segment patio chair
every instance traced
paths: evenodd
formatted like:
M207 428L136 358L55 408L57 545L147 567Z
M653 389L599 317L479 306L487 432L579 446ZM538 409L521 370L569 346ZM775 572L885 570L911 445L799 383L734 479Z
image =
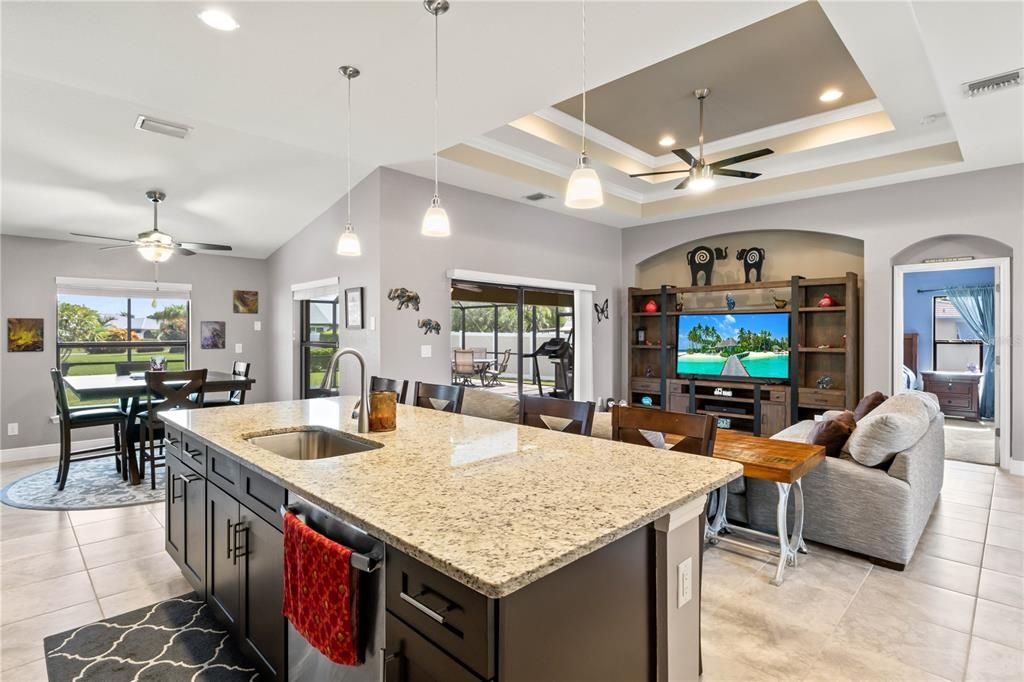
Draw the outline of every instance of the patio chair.
M496 362L483 370L482 374L483 384L485 387L502 385L500 380L500 376L507 371L508 365L510 361L511 349L506 349Z
M454 350L453 375L453 384L473 385L473 378L479 374L478 365L474 359L474 350Z

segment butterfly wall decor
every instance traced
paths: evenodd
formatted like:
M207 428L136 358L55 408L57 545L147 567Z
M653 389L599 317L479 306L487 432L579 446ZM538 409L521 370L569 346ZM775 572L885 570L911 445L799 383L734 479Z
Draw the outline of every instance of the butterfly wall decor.
M594 303L594 306L596 315L596 319L598 323L603 319L609 319L609 300L606 298L602 304Z

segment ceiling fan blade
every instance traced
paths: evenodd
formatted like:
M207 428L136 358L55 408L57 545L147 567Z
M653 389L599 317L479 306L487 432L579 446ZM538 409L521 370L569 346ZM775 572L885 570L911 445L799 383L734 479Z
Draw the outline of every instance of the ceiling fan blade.
M186 256L191 256L196 255L195 251L179 246L174 247L174 253L179 255Z
M688 177L684 179L681 183L673 189L678 190L685 189L689 182L690 178L688 175Z
M690 166L696 165L698 161L686 148L682 148L672 150L674 154L675 154Z
M635 174L630 174L629 177L633 178L653 176L658 176L662 175L673 174L688 173L690 169L683 169L685 170L663 171L651 172Z
M749 179L754 179L760 176L761 173L722 168L714 169L714 176L722 176L735 177Z
M193 242L181 242L177 245L186 249L208 250L227 251L231 251L233 247L226 245Z
M726 159L709 164L711 168L716 169L753 159L769 155L774 153L772 149L766 148L750 152Z
M123 242L134 243L134 240L128 239L116 238L104 236L72 232L71 235L76 236L117 241Z
M108 246L99 248L101 251L121 249L128 248L137 248L137 245L134 243L128 243L130 244Z

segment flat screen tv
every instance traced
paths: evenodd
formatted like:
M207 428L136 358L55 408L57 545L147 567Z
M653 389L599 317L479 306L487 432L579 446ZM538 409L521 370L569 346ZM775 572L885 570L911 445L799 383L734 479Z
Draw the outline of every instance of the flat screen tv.
M678 316L677 331L677 376L707 376L781 381L789 379L789 312L752 313L736 312L716 314L684 313Z

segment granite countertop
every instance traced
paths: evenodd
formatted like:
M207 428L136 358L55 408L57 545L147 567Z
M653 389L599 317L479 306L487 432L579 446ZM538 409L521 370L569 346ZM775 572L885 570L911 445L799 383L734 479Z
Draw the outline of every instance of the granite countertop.
M161 413L162 418L234 457L295 493L488 597L500 598L625 535L741 475L743 467L732 462L402 405L398 405L398 427L395 432L359 434L351 414L355 396ZM383 445L380 449L321 460L289 460L245 441L248 437L290 430L304 425L343 431Z

